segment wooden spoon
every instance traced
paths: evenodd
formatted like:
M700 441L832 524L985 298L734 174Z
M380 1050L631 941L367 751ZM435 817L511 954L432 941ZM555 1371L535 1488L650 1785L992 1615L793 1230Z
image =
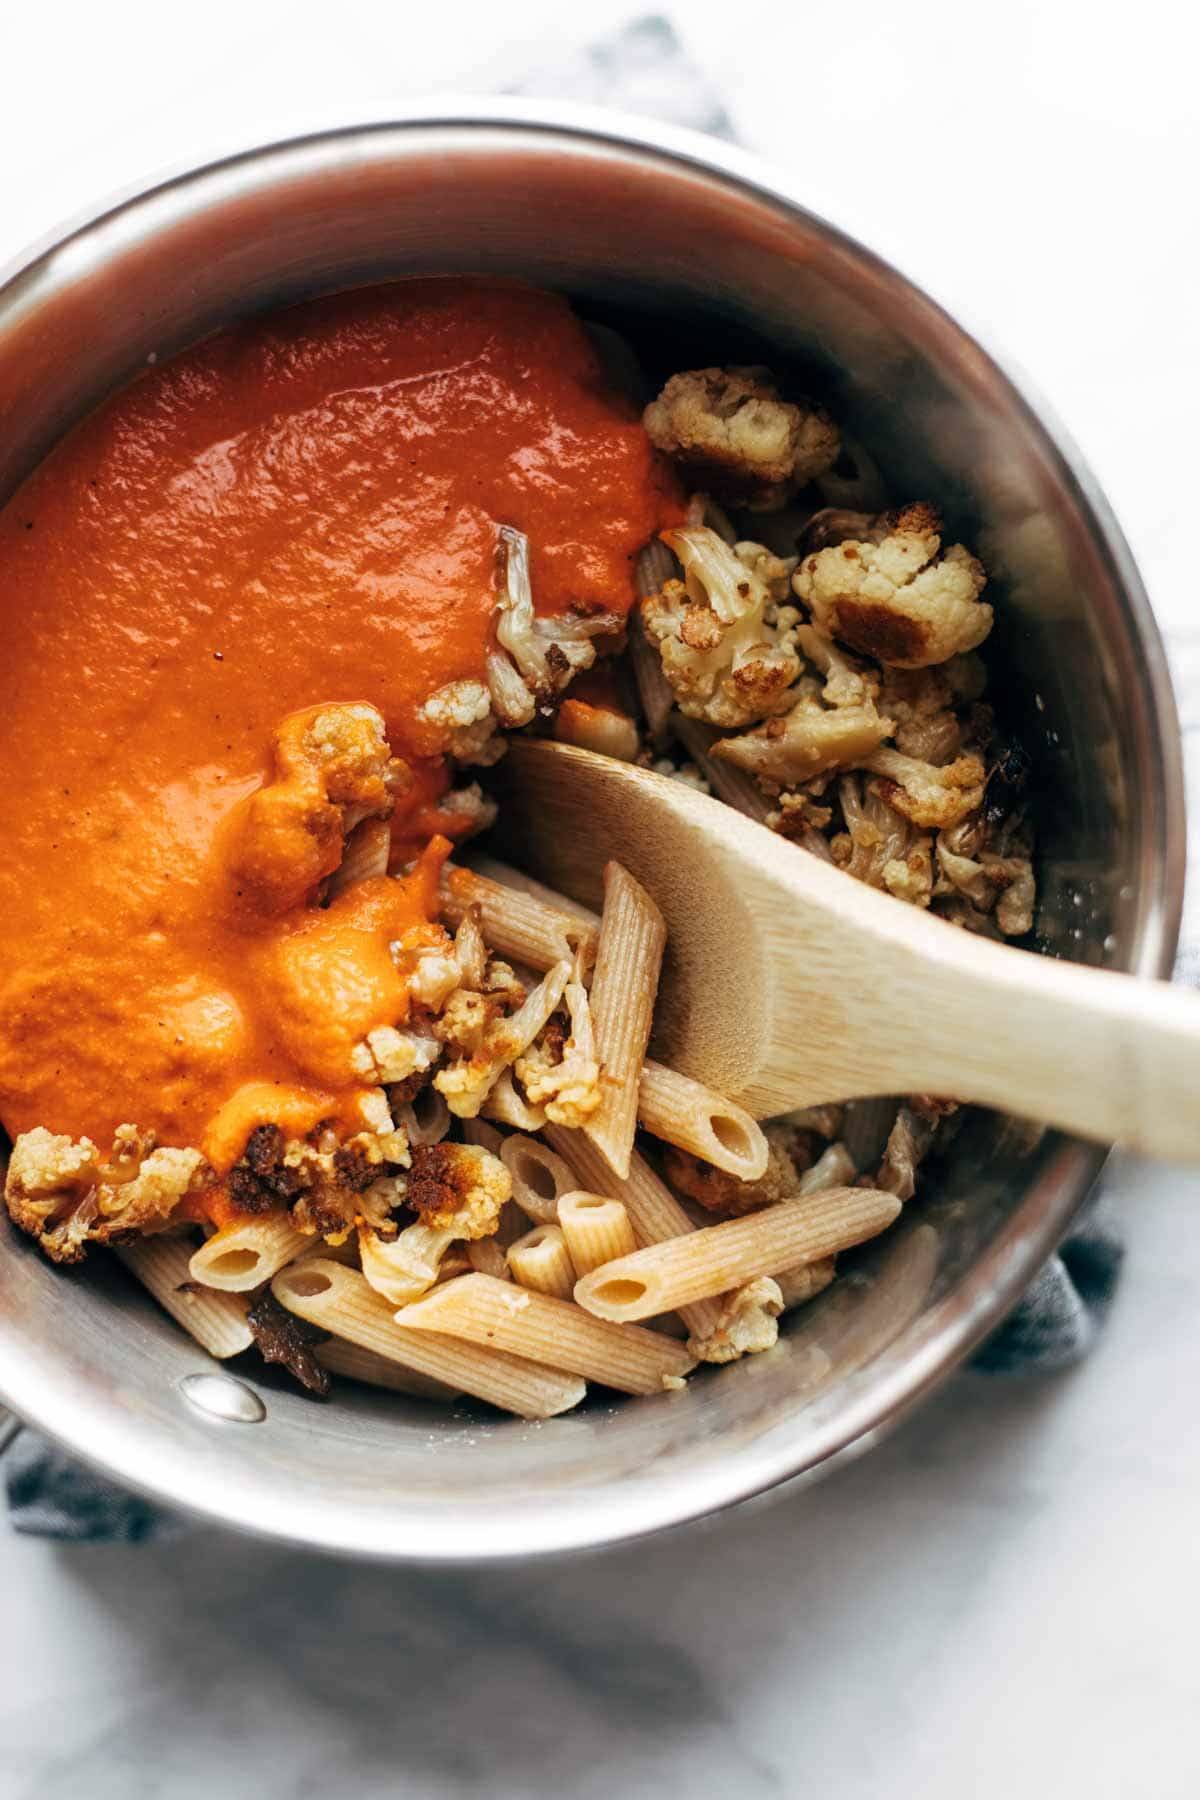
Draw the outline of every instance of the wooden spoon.
M531 871L579 901L599 906L603 863L616 857L645 885L664 912L670 933L656 1021L655 1054L764 1117L802 1106L879 1094L918 1092L982 1103L1105 1142L1120 1142L1167 1159L1200 1159L1200 996L1164 982L1081 966L994 943L876 891L781 839L724 804L669 778L557 742L515 738L507 756L502 814L514 852Z

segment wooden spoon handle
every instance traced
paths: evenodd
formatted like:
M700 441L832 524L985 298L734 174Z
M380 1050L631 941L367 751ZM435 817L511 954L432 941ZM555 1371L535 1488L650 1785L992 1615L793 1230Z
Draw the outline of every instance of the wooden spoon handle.
M952 981L929 979L923 984L925 1017L919 1047L913 1046L912 1089L961 1097L1045 1121L1088 1138L1119 1143L1168 1159L1200 1161L1200 995L1164 982L1081 966L975 939Z

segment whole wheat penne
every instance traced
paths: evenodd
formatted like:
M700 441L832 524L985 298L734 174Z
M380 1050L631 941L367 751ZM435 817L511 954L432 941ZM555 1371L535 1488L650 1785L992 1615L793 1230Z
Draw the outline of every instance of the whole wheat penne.
M531 1106L516 1088L511 1069L505 1069L493 1086L483 1104L482 1112L487 1117L526 1133L540 1130L546 1122L545 1108Z
M330 1338L316 1347L315 1355L318 1361L332 1373L370 1385L408 1394L414 1397L444 1403L453 1402L457 1397L457 1390L438 1380L419 1374L345 1339Z
M194 1247L190 1238L164 1235L142 1238L115 1251L119 1259L176 1321L208 1352L219 1359L237 1355L251 1345L254 1338L246 1321L248 1302L241 1294L218 1292L198 1286L190 1274L190 1262Z
M687 1236L647 1247L595 1270L576 1284L575 1299L599 1317L625 1322L676 1309L776 1271L819 1260L877 1235L897 1218L902 1206L894 1196L872 1189L836 1188L815 1195L784 1201L744 1217L696 1230Z
M532 1137L516 1134L503 1139L499 1154L512 1179L512 1198L518 1207L537 1223L552 1224L557 1222L557 1206L560 1195L580 1186L571 1167L545 1143Z
M297 1231L285 1213L259 1217L250 1217L220 1228L191 1256L190 1278L206 1286L231 1292L246 1291L261 1285L313 1243L312 1235Z
M836 1274L835 1258L830 1257L814 1263L807 1263L782 1271L776 1271L774 1277L781 1290L785 1310L806 1302L831 1284ZM858 1168L844 1143L830 1144L818 1161L799 1178L799 1193L805 1196L852 1183Z
M437 1279L439 1283L453 1279L471 1271L474 1266L469 1253L470 1247L466 1241L451 1245L439 1261Z
M639 1078L653 1021L653 1012L667 929L659 908L632 875L620 864L611 860L604 868L604 904L590 995L596 1052L602 1068L603 1100L582 1128L616 1175L628 1175L637 1123Z
M558 1201L558 1218L572 1263L579 1277L595 1268L635 1250L638 1246L626 1208L620 1201L584 1191L577 1190L563 1195Z
M550 1124L545 1129L545 1137L578 1178L568 1185L595 1193L610 1194L623 1202L639 1245L648 1246L692 1233L696 1228L676 1198L637 1151L632 1153L628 1177L618 1183L598 1150L581 1132ZM709 1336L714 1329L720 1308L716 1299L706 1297L680 1310L689 1333L701 1338Z
M395 1123L404 1130L412 1147L420 1147L442 1142L450 1128L450 1113L444 1096L430 1083L410 1101L394 1109Z
M479 1117L461 1120L461 1125L463 1136L466 1142L482 1148L498 1156L504 1139L503 1135L491 1124Z
M439 890L439 910L443 920L457 926L470 906L478 904L484 936L492 950L543 973L561 961L574 962L578 951L587 965L594 959L598 934L594 928L579 918L527 892L495 882L469 868L447 863L442 872Z
M578 1378L481 1344L464 1344L458 1336L408 1329L396 1324L393 1307L372 1289L361 1275L332 1263L315 1260L281 1272L271 1285L279 1304L301 1317L388 1360L523 1417L546 1418L570 1409L582 1399L586 1388Z
M493 1235L468 1242L466 1246L467 1259L472 1270L490 1275L501 1280L511 1279L504 1247L499 1244Z
M508 1268L515 1282L522 1287L561 1298L570 1298L578 1274L571 1257L564 1234L557 1224L538 1225L510 1246L506 1258Z
M361 1259L357 1235L352 1231L340 1244L332 1244L318 1236L307 1238L305 1247L294 1261L301 1262L314 1257L327 1258L348 1267L359 1268Z
M716 796L746 816L763 823L774 803L763 794L754 778L722 759L710 756L710 749L720 734L703 722L675 712L670 719L671 731L703 773Z
M769 1152L767 1140L760 1126L745 1110L721 1097L706 1085L650 1060L645 1060L639 1077L638 1120L648 1132L745 1181L757 1180L766 1170Z
M635 607L629 618L628 647L639 697L650 733L655 738L661 737L674 705L674 692L664 673L659 652L648 640L642 626L640 610ZM659 539L654 539L639 552L635 560L635 586L640 599L659 592L666 581L678 577L680 566L666 545Z
M342 863L328 880L327 896L332 898L353 882L387 874L391 844L391 827L389 819L364 819L347 837Z
M681 1344L641 1327L614 1326L592 1316L569 1301L530 1292L476 1274L444 1287L405 1308L397 1317L408 1330L433 1330L495 1345L512 1354L543 1360L625 1393L650 1394L679 1379L694 1366L694 1359Z
M784 1312L808 1301L824 1290L833 1282L836 1272L835 1258L831 1256L812 1263L802 1264L775 1274L774 1278L780 1290Z
M571 897L552 889L516 867L471 848L465 859L465 865L480 875L503 886L516 889L541 901L548 907L590 925L598 932L600 920L599 914Z

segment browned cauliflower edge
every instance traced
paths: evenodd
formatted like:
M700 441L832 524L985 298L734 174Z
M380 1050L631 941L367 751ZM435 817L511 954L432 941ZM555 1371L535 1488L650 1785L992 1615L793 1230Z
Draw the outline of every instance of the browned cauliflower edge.
M978 599L987 581L983 566L960 544L941 552L941 521L933 506L917 503L880 517L868 535L831 544L804 556L793 580L796 593L811 609L815 624L827 634L886 665L912 669L939 663L978 647L991 631L993 609Z
M51 1260L61 1263L81 1262L90 1243L120 1243L136 1235L152 1233L170 1223L182 1199L208 1186L213 1174L198 1149L157 1147L153 1134L127 1124L119 1127L107 1159L87 1137L78 1140L37 1127L18 1136L9 1159L4 1198L14 1224L36 1239Z
M406 764L391 755L381 714L367 703L340 703L311 708L286 717L272 740L276 778L249 796L235 812L228 849L229 872L237 897L262 913L281 914L307 903L319 883L338 869L347 835L366 818L390 816L396 799L412 779Z
M825 410L806 400L793 404L782 400L767 370L757 367L708 368L674 374L643 414L644 427L655 447L679 463L689 476L721 498L764 508L779 506L800 487L826 471L836 459L840 445L838 429Z

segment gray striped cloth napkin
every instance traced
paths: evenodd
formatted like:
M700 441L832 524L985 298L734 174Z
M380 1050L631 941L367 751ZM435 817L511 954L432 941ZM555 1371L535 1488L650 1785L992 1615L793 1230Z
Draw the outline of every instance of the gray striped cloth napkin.
M542 98L569 98L639 113L732 139L733 127L718 94L689 60L666 17L648 16L631 23L614 36L578 49L568 58L534 69L509 91ZM1072 1236L1046 1265L1016 1309L976 1356L976 1367L997 1372L1057 1370L1079 1359L1089 1349L1114 1291L1124 1250L1101 1200L1093 1204ZM17 1531L63 1540L138 1541L183 1529L182 1522L97 1476L30 1432L7 1428L0 1421L0 1444L11 1522Z

